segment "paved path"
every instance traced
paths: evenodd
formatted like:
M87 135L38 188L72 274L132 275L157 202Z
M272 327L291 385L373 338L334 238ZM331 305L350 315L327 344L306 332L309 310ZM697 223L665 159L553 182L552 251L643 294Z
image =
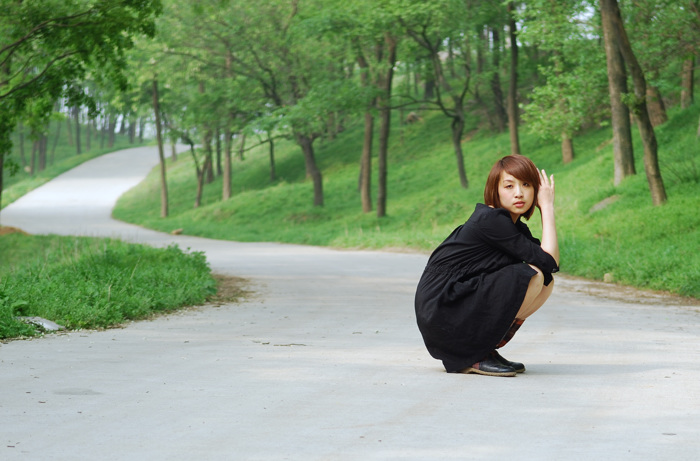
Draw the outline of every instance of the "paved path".
M0 222L33 232L109 236L161 246L176 242L182 247L205 251L215 271L248 278L256 295L242 303L198 308L150 321L131 323L126 328L99 332L83 331L0 345L0 460L308 460L593 459L700 460L700 342L697 307L666 305L663 297L653 304L630 304L585 294L585 284L561 277L550 302L527 322L503 355L526 363L528 372L511 379L446 373L424 350L413 316L413 292L426 260L425 255L333 250L304 246L226 242L157 233L112 220L109 213L118 195L136 184L158 160L154 148L138 148L107 155L78 167L12 204L0 213Z

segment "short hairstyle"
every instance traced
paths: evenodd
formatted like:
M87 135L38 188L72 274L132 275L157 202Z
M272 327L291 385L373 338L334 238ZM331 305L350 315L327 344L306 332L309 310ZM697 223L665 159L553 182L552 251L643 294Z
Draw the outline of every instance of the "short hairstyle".
M484 200L486 205L498 208L502 208L498 191L502 173L505 172L522 181L530 183L534 188L534 198L532 206L522 215L527 219L531 217L537 204L537 199L540 183L540 176L537 168L529 158L521 155L510 155L502 158L494 164L489 174L484 191Z

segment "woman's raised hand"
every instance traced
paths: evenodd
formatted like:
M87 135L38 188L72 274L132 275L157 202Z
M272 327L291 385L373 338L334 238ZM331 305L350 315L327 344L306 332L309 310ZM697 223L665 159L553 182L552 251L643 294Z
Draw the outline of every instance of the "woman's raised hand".
M537 200L538 207L546 206L545 207L549 206L553 207L554 203L554 194L555 188L554 179L553 175L547 176L545 170L539 170L540 182Z

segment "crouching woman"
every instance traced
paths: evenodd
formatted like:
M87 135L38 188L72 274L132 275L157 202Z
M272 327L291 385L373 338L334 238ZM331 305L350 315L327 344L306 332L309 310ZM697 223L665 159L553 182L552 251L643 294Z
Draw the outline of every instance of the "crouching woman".
M428 350L433 357L442 361L447 372L474 373L493 376L512 376L525 370L524 364L504 359L497 350L507 344L526 319L541 307L553 292L553 273L558 272L559 256L554 213L554 178L541 171L526 156L510 155L497 161L490 172L484 191L484 204L479 203L466 223L456 228L432 253L417 288L415 306L418 326ZM539 207L542 221L542 240L535 239L521 218L530 219L535 207Z

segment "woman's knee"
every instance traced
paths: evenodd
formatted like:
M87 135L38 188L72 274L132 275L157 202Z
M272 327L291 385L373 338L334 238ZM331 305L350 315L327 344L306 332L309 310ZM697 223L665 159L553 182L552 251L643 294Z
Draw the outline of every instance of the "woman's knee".
M530 265L531 268L536 271L536 274L532 276L530 282L530 286L537 286L541 289L544 285L544 275L542 271L537 267L532 265Z

